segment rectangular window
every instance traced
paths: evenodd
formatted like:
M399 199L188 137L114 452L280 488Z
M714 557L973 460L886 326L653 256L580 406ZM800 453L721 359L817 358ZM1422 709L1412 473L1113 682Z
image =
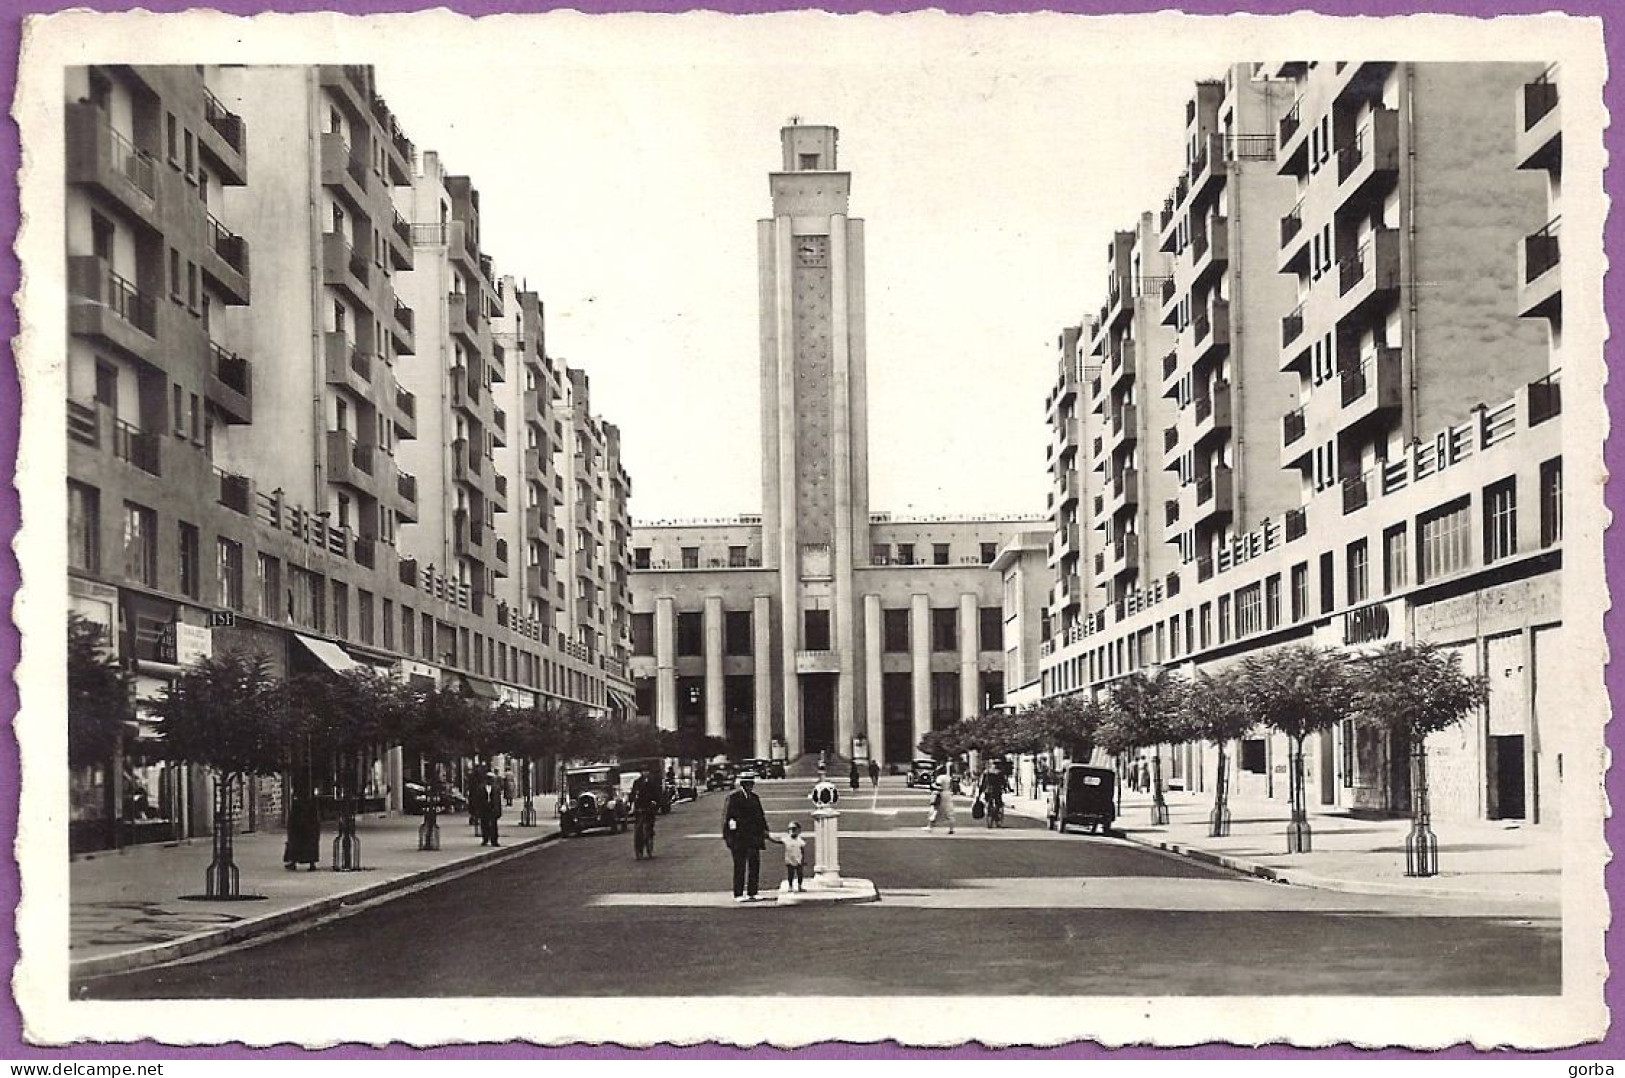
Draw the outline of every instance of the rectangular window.
M183 521L178 523L179 579L181 593L194 600L199 598L200 581L199 548L199 531L194 525Z
M647 547L636 547L634 550L634 568L639 569L649 569L651 565L651 548Z
M348 586L338 581L333 581L331 587L332 609L332 630L334 634L342 638L349 638L349 605Z
M1540 541L1543 548L1561 541L1563 532L1562 519L1563 484L1562 458L1554 458L1541 463L1539 476L1540 488Z
M111 364L98 359L95 369L95 401L98 405L107 408L117 416L119 399L117 369Z
M882 614L884 645L884 651L888 653L907 653L910 649L910 611L906 609L884 609Z
M1333 553L1329 551L1320 554L1318 577L1320 600L1320 611L1322 615L1328 614L1336 607L1335 592L1335 570Z
M401 647L404 654L411 655L416 652L415 629L417 622L415 610L408 606L402 605L400 613Z
M931 717L933 729L939 729L965 717L960 714L959 687L959 674L955 672L932 672L931 677Z
M1238 766L1241 771L1256 774L1263 774L1266 770L1266 741L1261 738L1242 739Z
M753 652L753 638L752 611L725 611L724 616L723 634L724 654L736 656L750 656Z
M1003 608L999 607L980 607L979 612L979 650L987 652L1002 652L1004 648L1003 636L1004 624Z
M880 543L871 544L871 562L875 565L886 565L890 563L890 544Z
M124 504L124 574L126 578L148 587L157 587L156 513L152 509L127 501Z
M696 547L683 547L681 550L681 567L685 569L694 569L699 568L699 549Z
M1229 641L1232 621L1232 613L1233 601L1231 596L1225 595L1218 598L1217 611L1218 643L1222 644Z
M1307 614L1308 602L1308 563L1298 563L1291 568L1291 593L1290 606L1291 620L1295 623L1302 620Z
M1211 646L1212 638L1212 603L1202 603L1199 609L1199 644L1202 649L1206 649Z
M1514 555L1517 551L1516 504L1516 485L1514 477L1509 477L1484 489L1483 505L1484 521L1484 564Z
M179 131L177 117L171 113L166 113L166 151L169 162L178 167L180 163L179 138Z
M243 549L240 543L222 537L217 540L217 575L219 600L222 606L234 610L244 609L243 584Z
M952 652L958 650L958 631L957 616L958 612L956 608L940 608L931 610L932 640L932 651L937 652Z
M187 302L190 309L196 312L199 302L199 287L198 268L195 263L189 262L186 265L187 289Z
M1264 625L1264 606L1262 585L1254 584L1238 590L1236 600L1236 636L1241 637L1262 631Z
M703 655L703 615L699 612L681 612L676 614L676 654L680 657L695 657Z
M68 484L68 501L69 559L70 567L92 573L100 573L100 521L99 490L69 479Z
M358 639L364 644L372 645L374 634L374 596L369 592L363 589L357 589L357 625Z
M194 134L189 130L183 130L183 137L184 159L183 164L185 176L193 177L196 163Z
M632 654L636 656L653 656L655 652L654 634L654 615L650 613L632 613L631 618L631 632Z
M734 568L747 567L747 548L744 546L729 546L729 566Z
M1383 569L1385 594L1391 594L1407 585L1408 581L1408 564L1406 534L1406 525L1402 523L1384 530L1383 539L1384 562Z
M897 546L897 563L901 565L912 565L914 562L914 545L911 543L899 543Z
M1347 590L1347 601L1350 606L1365 602L1369 595L1369 557L1367 540L1362 538L1348 545L1346 552Z
M1281 624L1281 578L1279 574L1273 574L1266 578L1264 586L1264 616L1266 629L1273 629Z
M982 542L980 545L981 560L983 564L990 564L997 558L997 544L992 542Z
M804 645L807 650L816 651L826 651L830 649L830 614L829 610L812 609L804 611Z
M393 601L385 598L382 602L380 619L382 642L383 647L390 649L395 648L395 614Z
M948 565L950 562L950 545L946 543L933 543L932 564L940 566Z
M1470 505L1468 497L1463 497L1420 516L1418 520L1418 583L1426 583L1458 571L1467 566L1470 554Z
M183 298L183 283L182 264L179 250L173 247L169 248L169 282L171 298L178 302Z
M259 598L259 615L267 620L280 621L286 612L284 607L280 579L280 563L275 557L262 553L257 556L256 573L256 582Z

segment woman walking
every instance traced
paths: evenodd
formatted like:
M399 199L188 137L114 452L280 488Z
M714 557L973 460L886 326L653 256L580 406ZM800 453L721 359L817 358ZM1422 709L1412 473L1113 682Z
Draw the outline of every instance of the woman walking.
M950 835L954 834L954 819L953 790L949 776L945 773L939 778L938 783L933 792L930 815L924 830L931 833L938 822L945 822Z

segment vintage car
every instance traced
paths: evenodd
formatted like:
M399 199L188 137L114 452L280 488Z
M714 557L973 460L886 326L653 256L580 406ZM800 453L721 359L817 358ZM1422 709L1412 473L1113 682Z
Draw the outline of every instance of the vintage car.
M673 798L679 800L696 800L699 792L696 776L695 767L691 765L683 765L676 769L675 783L672 793Z
M599 764L565 769L564 778L557 805L561 834L567 836L595 827L604 827L614 831L626 831L631 809L620 789L622 771L618 765Z
M1069 824L1087 828L1092 832L1109 831L1116 815L1116 778L1113 770L1082 765L1070 765L1061 771L1057 785L1052 790L1048 815L1048 828L1065 833Z
M759 772L765 779L784 779L786 775L786 763L782 760L764 760L760 762L762 766Z
M655 775L659 784L659 812L665 814L670 812L674 801L674 785L665 780L666 764L664 758L640 758L621 761L620 788L623 800L630 807L632 803L631 793L633 785L640 774L650 770Z
M940 766L934 758L922 757L913 760L906 778L906 786L911 787L924 787L929 788L935 785Z
M706 770L705 788L709 790L726 790L732 788L737 771L733 762L714 762L707 765Z

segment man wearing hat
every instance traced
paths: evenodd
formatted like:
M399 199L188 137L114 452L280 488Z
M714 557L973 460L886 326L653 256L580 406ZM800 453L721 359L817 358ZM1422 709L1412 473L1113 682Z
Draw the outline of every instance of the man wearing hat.
M756 901L760 871L760 854L766 843L768 827L760 800L754 792L756 774L747 769L738 776L739 788L732 792L727 800L723 822L723 837L733 856L733 894L736 902Z

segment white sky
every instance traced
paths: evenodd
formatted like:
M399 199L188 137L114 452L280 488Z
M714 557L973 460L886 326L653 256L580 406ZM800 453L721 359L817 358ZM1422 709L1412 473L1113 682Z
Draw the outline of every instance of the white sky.
M1159 208L1182 164L1183 108L1197 78L1221 77L1226 56L1154 55L1144 49L1115 49L1097 34L1057 42L1052 22L1042 35L960 18L927 36L918 21L815 18L792 31L767 17L516 25L496 47L376 61L380 89L420 150L438 150L451 173L470 175L481 194L483 245L501 271L524 279L546 302L549 352L590 372L593 410L621 426L638 520L760 511L756 221L770 212L766 174L779 165L778 129L793 115L840 128L840 165L853 173L852 215L867 220L871 507L899 512L1043 511L1046 489L1043 399L1054 377L1056 334L1102 302L1106 239L1146 209Z

